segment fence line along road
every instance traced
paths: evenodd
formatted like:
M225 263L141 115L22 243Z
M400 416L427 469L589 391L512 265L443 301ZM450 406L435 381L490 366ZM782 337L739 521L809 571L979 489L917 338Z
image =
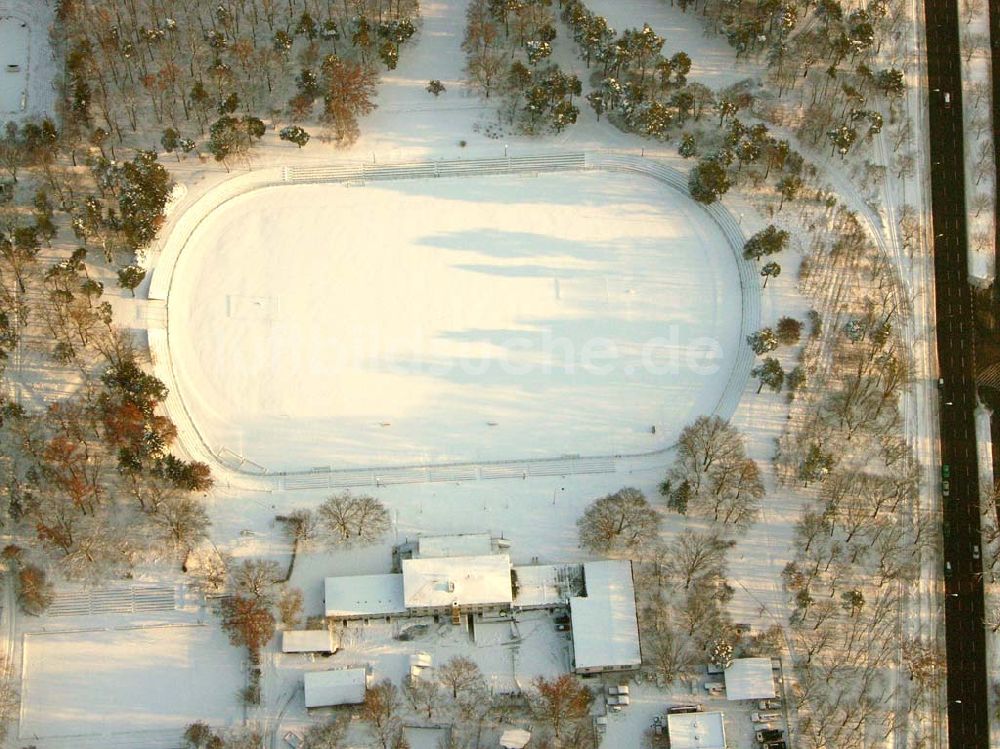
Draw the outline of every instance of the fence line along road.
M634 173L649 177L688 197L687 175L654 159L616 152L544 152L499 158L372 164L367 163L291 166L239 175L207 193L186 210L175 222L164 243L150 283L149 298L167 301L167 330L150 330L148 336L156 375L169 387L165 406L191 456L210 463L217 470L239 481L248 481L278 490L367 487L398 484L605 473L616 472L620 460L654 457L668 453L672 445L645 452L537 458L340 469L329 467L271 473L243 459L226 459L224 448L212 449L201 434L179 390L170 354L169 298L175 265L191 237L207 216L222 204L258 189L285 184L333 183L362 185L366 182L594 170ZM711 413L728 420L736 409L749 378L754 358L744 338L759 327L761 315L761 287L754 264L742 256L744 238L738 222L720 202L701 208L726 237L738 270L741 293L740 335L736 343L738 350L729 378Z

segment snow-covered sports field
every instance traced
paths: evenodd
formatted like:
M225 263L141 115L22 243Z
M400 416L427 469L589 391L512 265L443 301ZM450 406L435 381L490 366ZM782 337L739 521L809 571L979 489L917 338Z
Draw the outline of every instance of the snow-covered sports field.
M35 633L24 637L24 672L20 734L22 738L125 733L135 731L181 730L192 721L205 718L222 725L242 714L235 693L244 685L239 651L231 646L221 629L213 626L164 626L140 628Z
M170 350L176 386L205 442L213 451L230 450L273 470L331 466L497 459L645 451L665 446L688 419L712 410L726 382L739 345L741 294L734 253L712 220L688 198L647 177L600 172L577 172L555 175L497 176L342 185L292 185L258 190L222 205L206 217L190 238L175 268L168 301Z
M19 113L22 109L22 100L26 97L28 76L30 28L26 22L14 17L0 15L0 114Z

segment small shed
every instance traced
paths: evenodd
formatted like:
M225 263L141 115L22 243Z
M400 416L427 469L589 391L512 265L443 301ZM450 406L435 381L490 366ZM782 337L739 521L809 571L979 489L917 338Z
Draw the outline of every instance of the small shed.
M731 701L740 700L753 700L774 698L777 694L775 688L771 658L737 658L724 672L727 699Z
M503 749L524 749L531 738L531 733L523 729L509 729L504 731L501 736L499 746Z
M307 708L315 708L349 704L360 704L364 702L367 688L367 673L365 668L352 668L325 671L307 672L304 677L305 704Z
M282 653L333 653L336 649L330 629L321 630L287 631L282 632Z

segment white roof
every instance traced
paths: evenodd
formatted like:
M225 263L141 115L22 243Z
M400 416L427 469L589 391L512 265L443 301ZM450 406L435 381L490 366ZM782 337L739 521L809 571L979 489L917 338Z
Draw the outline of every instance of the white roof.
M626 559L584 563L584 574L587 596L570 598L575 665L577 669L591 668L640 666L641 662L638 628L631 562Z
M667 728L671 749L726 749L723 713L719 712L699 712L695 713L675 714L667 714Z
M432 666L433 661L432 656L428 653L423 651L414 653L409 656L409 662L411 667L426 668Z
M402 561L404 602L407 608L444 607L456 602L462 606L511 604L512 594L509 556L505 555L411 559Z
M732 664L724 673L727 699L731 701L736 700L744 700L774 698L776 694L772 672L772 663L770 658L742 658L734 660Z
M531 733L522 729L508 729L503 732L500 739L500 746L504 749L523 749L531 739Z
M372 575L325 578L325 616L330 617L343 617L396 614L405 612L402 574L380 574Z
M559 584L560 574L566 569L566 565L533 565L514 568L518 584L518 592L513 604L517 606L541 606L565 604L567 599L566 591Z
M322 707L349 704L359 704L364 701L366 690L366 671L362 668L355 668L304 673L305 704L307 708Z
M282 651L286 653L317 652L334 651L333 640L330 631L326 629L321 630L287 631L282 632Z
M487 533L476 533L474 534L466 534L431 536L419 536L418 541L418 552L420 557L448 557L475 556L491 554L493 550L491 534Z

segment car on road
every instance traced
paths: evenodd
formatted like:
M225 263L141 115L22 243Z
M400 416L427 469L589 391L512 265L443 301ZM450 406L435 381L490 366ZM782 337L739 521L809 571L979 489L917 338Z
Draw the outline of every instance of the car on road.
M941 470L943 479L950 479L950 466L947 464L943 464Z
M978 544L972 544L972 556L974 560L979 560L981 555L980 552L980 548Z
M944 92L944 103L946 107L950 106L951 100L951 96L950 92Z
M944 573L945 577L951 577L952 573L952 566L950 561L946 561L944 567Z
M946 498L950 496L950 484L948 480L944 480L942 483L942 495Z

